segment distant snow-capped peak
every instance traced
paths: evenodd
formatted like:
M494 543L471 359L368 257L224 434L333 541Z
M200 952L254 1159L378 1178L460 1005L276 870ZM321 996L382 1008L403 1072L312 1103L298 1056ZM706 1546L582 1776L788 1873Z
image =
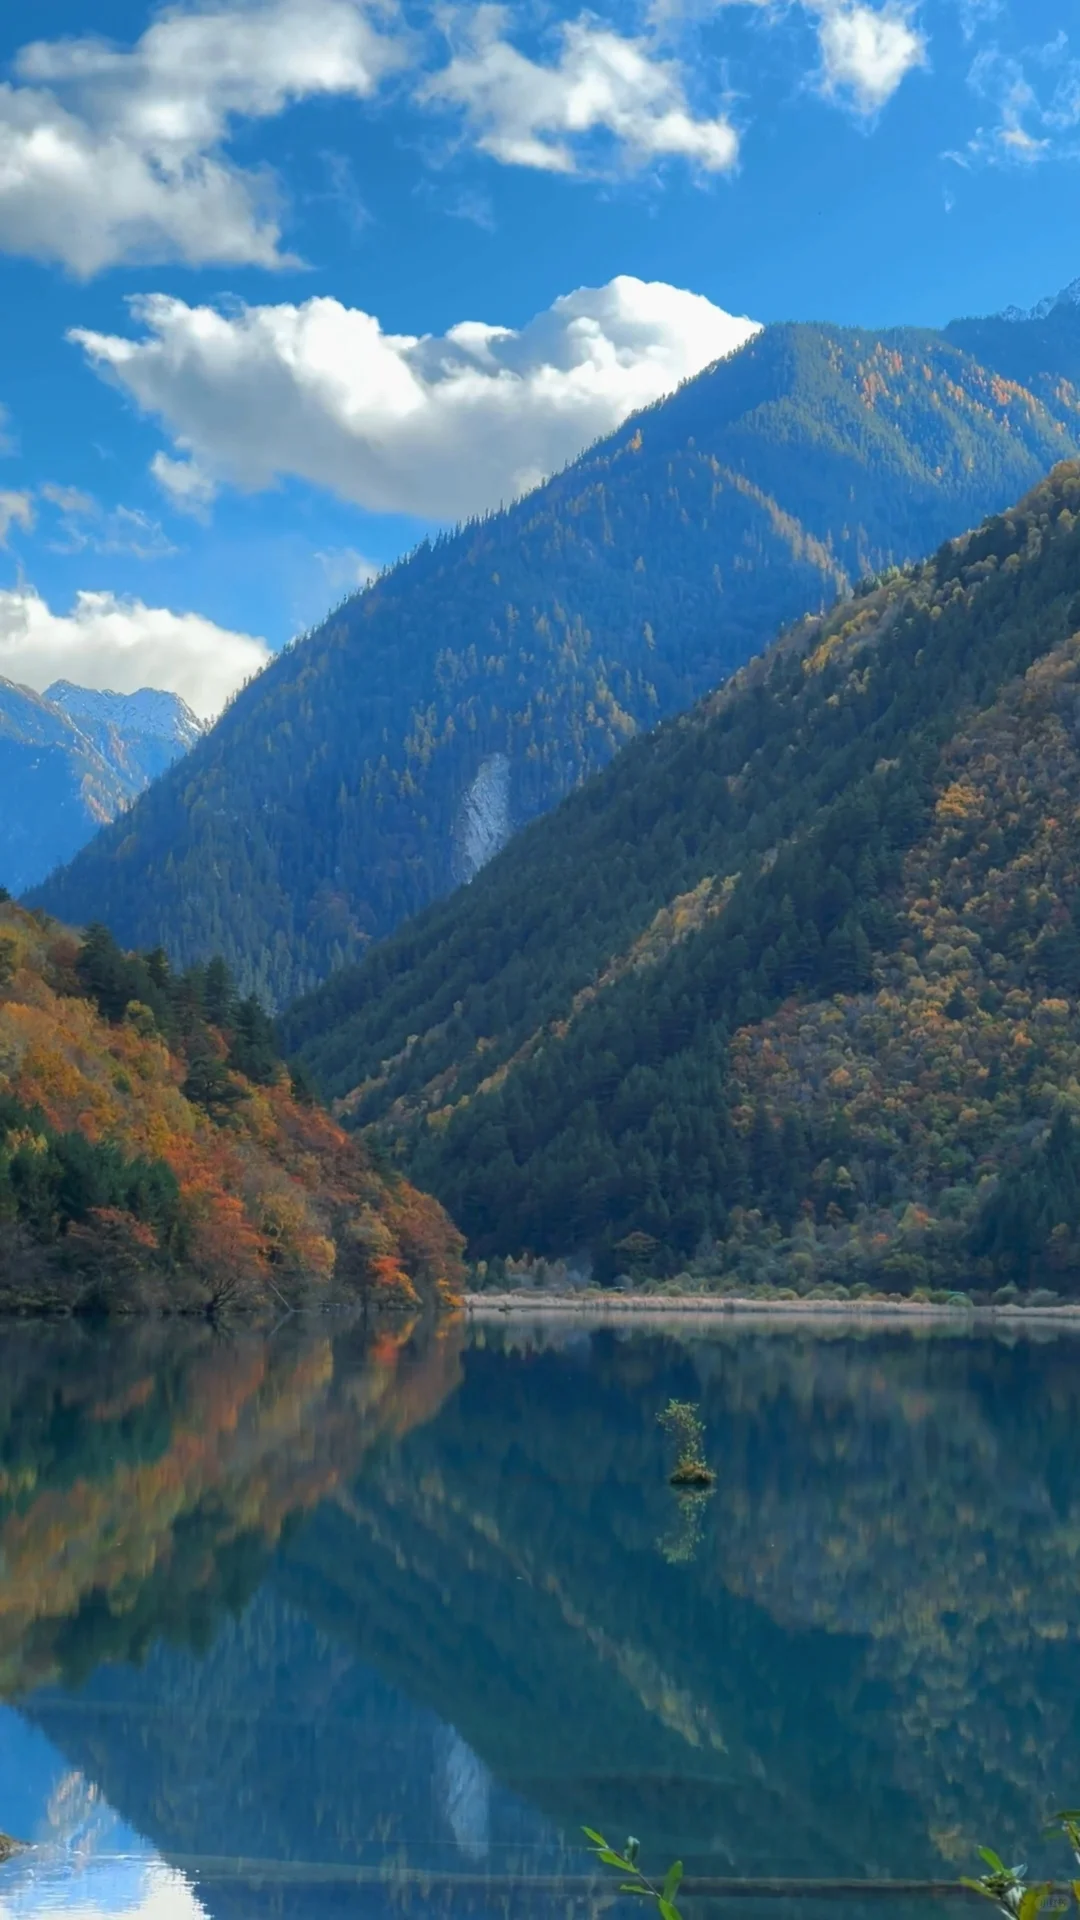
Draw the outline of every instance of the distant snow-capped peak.
M1080 277L1056 294L1047 296L1028 310L1013 306L1004 309L998 317L1004 320L1015 321L1043 320L1057 309L1071 306L1080 308Z
M87 689L62 680L54 683L47 689L44 697L65 712L72 720L101 725L113 725L126 734L140 734L173 742L186 751L196 742L204 730L202 724L184 700L174 693L145 688L131 694Z

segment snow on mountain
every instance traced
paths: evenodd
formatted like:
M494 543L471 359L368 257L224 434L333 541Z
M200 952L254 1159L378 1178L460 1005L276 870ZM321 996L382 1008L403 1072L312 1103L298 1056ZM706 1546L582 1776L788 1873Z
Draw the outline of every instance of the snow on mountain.
M1080 307L1080 278L1078 278L1057 293L1045 297L1029 309L1012 306L1007 307L997 317L1001 319L1016 322L1045 319L1057 309L1072 306Z
M123 734L142 734L172 741L182 751L188 750L203 733L202 724L184 700L176 694L145 688L128 695L87 689L61 679L46 689L44 698L60 708L72 719L117 727Z
M101 827L116 818L150 783L202 736L203 726L179 696L146 688L130 696L84 689L66 681L55 682L44 695L0 677L0 884L16 896L44 879L54 867L69 860Z

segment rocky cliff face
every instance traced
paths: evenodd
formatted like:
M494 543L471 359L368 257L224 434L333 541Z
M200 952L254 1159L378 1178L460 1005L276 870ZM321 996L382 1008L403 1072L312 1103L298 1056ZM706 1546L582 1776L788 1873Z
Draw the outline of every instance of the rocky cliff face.
M506 844L512 833L511 800L511 768L509 758L504 753L496 753L483 762L465 796L456 825L457 850L456 877L466 883Z

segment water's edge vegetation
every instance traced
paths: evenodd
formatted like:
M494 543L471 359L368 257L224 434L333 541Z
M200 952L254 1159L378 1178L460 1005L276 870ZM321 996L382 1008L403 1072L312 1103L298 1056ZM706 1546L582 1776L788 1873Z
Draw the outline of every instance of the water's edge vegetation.
M394 1171L380 1172L362 1142L348 1136L280 1059L271 1022L254 996L239 997L222 961L174 973L163 951L125 955L102 926L76 937L43 914L26 912L9 902L0 904L0 1313L236 1313L323 1303L360 1303L377 1312L443 1310L455 1302L462 1275L461 1239L440 1207Z

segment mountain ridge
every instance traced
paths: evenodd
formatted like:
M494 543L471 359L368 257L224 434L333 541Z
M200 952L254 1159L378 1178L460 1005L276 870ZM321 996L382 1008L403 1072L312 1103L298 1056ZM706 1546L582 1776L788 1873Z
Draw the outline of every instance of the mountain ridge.
M1079 451L1080 316L1064 323L1005 324L1010 371L977 360L954 332L777 325L631 421L531 495L482 521L425 544L266 668L185 761L32 898L74 924L100 914L133 946L162 942L184 962L220 948L247 987L278 1006L335 970L470 873L461 848L477 781L503 758L509 771L497 840L553 806L632 738L704 694L806 609L820 613L864 574L910 558L1014 499L1060 458Z
M116 818L142 790L203 734L202 725L179 696L145 689L132 696L93 692L65 680L54 683L42 694L0 676L0 882L15 894L26 890L75 853L98 828Z
M933 1274L1033 1284L1041 1262L1072 1288L1080 1265L1080 946L1080 821L1071 796L1080 779L1073 714L1080 701L1080 466L1066 462L1018 505L903 572L889 572L828 615L805 620L690 712L640 742L501 853L466 890L431 909L284 1016L283 1037L357 1125L373 1126L453 1212L478 1256L593 1254L600 1274L661 1274L700 1260L711 1279L824 1277L910 1290Z
M145 687L129 694L87 688L61 678L50 685L42 697L67 713L77 723L97 728L112 727L127 735L140 735L170 743L186 752L206 730L186 701L176 693Z

